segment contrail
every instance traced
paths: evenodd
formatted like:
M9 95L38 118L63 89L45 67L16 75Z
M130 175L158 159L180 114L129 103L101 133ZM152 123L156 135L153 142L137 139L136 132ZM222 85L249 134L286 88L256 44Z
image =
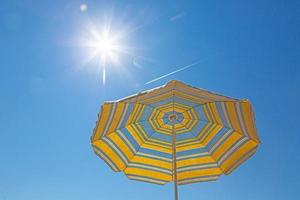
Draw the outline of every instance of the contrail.
M186 16L186 12L180 12L182 13L178 13L177 15L170 17L170 19L168 19L172 22L180 19Z
M151 80L145 83L145 85L152 83L161 79L169 76L176 73L184 70L191 67L196 65L200 63L201 62L203 61L201 60L193 63L180 68L181 69L178 69L174 71L164 75Z

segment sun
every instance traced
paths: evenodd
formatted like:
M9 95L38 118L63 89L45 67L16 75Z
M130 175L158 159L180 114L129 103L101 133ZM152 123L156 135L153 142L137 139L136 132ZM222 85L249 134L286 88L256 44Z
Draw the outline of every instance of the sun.
M92 50L95 58L96 57L100 57L101 61L105 63L108 62L118 63L118 54L119 54L121 50L121 46L119 42L115 36L110 31L105 29L102 33L98 33L97 31L93 30L92 32L94 37L92 41L91 42L93 48Z
M120 34L113 33L109 28L105 27L102 31L99 31L95 29L92 29L88 32L90 32L90 37L84 42L84 46L89 48L90 56L90 60L94 60L95 59L99 60L99 66L102 70L102 79L103 85L105 85L106 79L106 68L109 66L114 66L118 64L119 64L119 60L120 54L125 53L124 48L124 46L123 46L120 38L122 38Z
M106 79L108 73L117 73L122 75L130 75L130 72L127 67L129 63L133 61L137 57L139 53L137 46L132 46L133 41L131 37L136 28L132 28L130 25L122 23L116 19L114 21L112 15L106 14L103 19L97 19L98 23L93 22L89 19L87 22L86 28L84 28L79 39L78 44L84 51L85 56L84 61L85 66L89 67L93 70L96 70L97 75L102 72L102 84L106 86Z
M110 62L116 63L118 60L118 54L121 50L120 45L113 35L108 32L110 31L105 30L100 36L96 38L96 45L95 43L96 48L95 51L99 53L100 57L103 62L112 61Z

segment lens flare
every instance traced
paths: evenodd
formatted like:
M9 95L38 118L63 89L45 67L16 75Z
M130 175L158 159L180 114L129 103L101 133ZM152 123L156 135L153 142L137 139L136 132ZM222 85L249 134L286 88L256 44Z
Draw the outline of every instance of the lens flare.
M80 5L80 11L82 12L86 12L88 8L87 4L83 3Z

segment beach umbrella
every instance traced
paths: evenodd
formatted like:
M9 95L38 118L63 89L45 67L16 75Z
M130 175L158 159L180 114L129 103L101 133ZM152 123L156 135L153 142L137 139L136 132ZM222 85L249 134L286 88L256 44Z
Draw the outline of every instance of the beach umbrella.
M223 174L227 175L255 153L260 142L257 134L253 109L249 101L236 99L216 94L202 89L196 88L174 80L163 86L136 94L116 101L106 102L102 105L98 120L91 139L91 143L94 151L101 158L116 172L123 172L130 179L164 185L163 184L174 181L175 200L178 200L178 185L207 181L217 180Z

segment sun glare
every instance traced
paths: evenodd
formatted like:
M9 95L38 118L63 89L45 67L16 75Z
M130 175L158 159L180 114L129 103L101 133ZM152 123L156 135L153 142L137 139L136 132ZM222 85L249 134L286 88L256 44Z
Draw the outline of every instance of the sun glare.
M118 58L118 54L121 50L120 46L117 42L115 38L109 31L105 30L104 30L102 34L100 34L95 31L93 31L93 35L95 36L93 43L94 51L96 57L100 56L102 62L106 62L105 63L109 61L113 62L114 64L118 61L117 56Z
M98 77L102 80L103 85L105 85L107 80L107 75L114 72L118 73L122 73L129 74L129 71L125 69L125 63L130 62L134 58L136 57L136 47L129 45L131 41L129 37L134 29L133 29L127 24L122 23L116 20L113 20L113 16L109 14L106 14L103 19L99 19L100 23L98 24L91 21L88 21L86 29L85 29L79 42L79 44L84 50L86 54L86 59L83 60L85 64L91 63L92 70L95 70L103 75ZM121 64L122 60L124 63Z
M103 31L99 32L97 30L93 29L90 30L91 35L89 39L85 42L84 46L88 47L91 55L90 56L90 60L94 59L98 59L100 64L99 65L99 66L102 70L102 80L104 85L105 85L106 79L106 67L115 65L119 63L119 57L121 53L124 53L120 40L120 35L113 34L107 27Z

